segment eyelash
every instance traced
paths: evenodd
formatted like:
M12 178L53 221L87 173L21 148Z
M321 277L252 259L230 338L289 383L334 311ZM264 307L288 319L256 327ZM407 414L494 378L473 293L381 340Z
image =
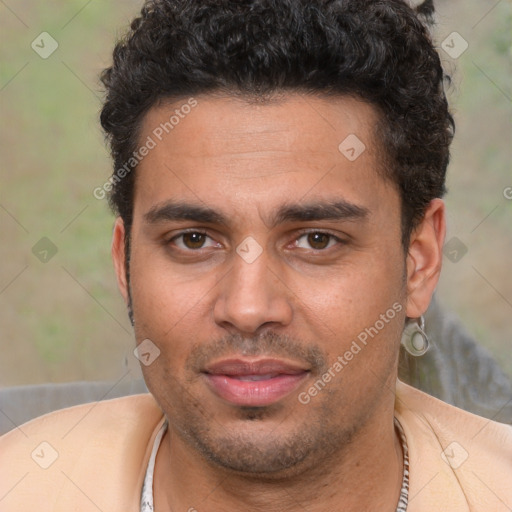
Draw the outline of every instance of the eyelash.
M301 238L306 235L313 234L321 234L326 235L330 237L329 244L334 239L338 245L342 245L346 244L346 241L340 238L334 234L328 231L323 231L311 229L306 229L308 230L303 230L299 232L299 234L295 240L297 241ZM318 252L327 252L328 250L333 248L333 246L322 249L309 249Z
M193 233L196 234L200 234L206 236L210 238L207 232L203 230L195 228L190 228L192 229L182 231L176 235L175 235L167 241L164 243L168 244L172 243L175 240L187 234ZM184 249L178 248L181 250L189 252L198 252L202 249L202 247L198 249Z
M326 235L335 240L339 244L343 245L347 242L332 233L328 231L312 230L301 230L295 240L296 241L306 235L313 234L321 234ZM182 231L165 242L166 246L171 243L183 236L190 233L195 233L203 235L209 238L211 238L207 232L203 230L196 228L191 228L191 229ZM180 250L187 252L199 252L203 247L196 249L188 249L177 248ZM310 250L317 252L325 252L333 247L328 247L323 249L315 249L311 248Z

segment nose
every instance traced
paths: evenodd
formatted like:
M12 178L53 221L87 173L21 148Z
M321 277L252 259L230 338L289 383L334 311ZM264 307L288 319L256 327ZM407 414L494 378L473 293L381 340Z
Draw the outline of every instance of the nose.
M285 285L277 276L277 272L270 268L266 252L264 251L256 260L249 263L237 254L234 254L232 268L219 283L218 294L214 307L214 319L217 324L232 333L254 336L264 329L288 325L292 320L293 311L290 299L291 294Z

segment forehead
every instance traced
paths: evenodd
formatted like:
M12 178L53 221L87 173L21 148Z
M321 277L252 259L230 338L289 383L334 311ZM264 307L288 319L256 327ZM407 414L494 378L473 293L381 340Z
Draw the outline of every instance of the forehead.
M214 157L231 150L235 154L244 154L291 150L295 153L326 151L338 155L338 145L348 134L353 134L366 141L369 152L373 150L373 128L377 121L377 113L370 104L348 97L321 98L294 93L282 95L264 103L246 100L242 98L205 95L193 98L185 98L170 103L162 102L150 109L142 122L142 134L153 134L156 139L174 140L173 154L191 157L190 149L194 149L194 157ZM186 148L181 145L186 140ZM192 102L196 105L190 108Z
M150 110L143 120L139 141L141 145L151 139L153 147L140 163L137 169L134 212L168 200L186 198L205 203L249 209L251 205L269 203L293 197L297 200L307 195L311 197L343 190L343 198L354 203L371 203L388 185L378 171L379 153L373 132L378 119L375 109L366 103L352 98L321 98L298 94L288 94L275 101L263 104L246 102L243 98L200 96L157 105Z

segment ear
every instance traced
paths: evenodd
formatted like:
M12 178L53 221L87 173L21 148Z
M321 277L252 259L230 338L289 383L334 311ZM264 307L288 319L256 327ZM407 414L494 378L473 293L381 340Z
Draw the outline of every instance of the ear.
M117 217L114 225L111 252L119 289L124 299L126 304L128 304L128 286L125 268L126 255L125 252L125 230L124 223L121 217Z
M409 318L419 318L427 309L438 282L442 264L442 252L446 231L445 205L441 199L434 199L429 203L422 221L412 233L407 258L407 302L406 313Z

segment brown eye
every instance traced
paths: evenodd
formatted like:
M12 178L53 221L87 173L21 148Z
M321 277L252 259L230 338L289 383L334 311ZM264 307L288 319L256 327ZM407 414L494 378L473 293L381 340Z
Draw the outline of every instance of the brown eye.
M184 255L188 253L191 257L195 251L196 255L202 255L206 252L210 255L211 250L223 247L204 231L189 230L191 231L183 231L165 242L171 251L177 251L179 254Z
M204 244L206 238L205 234L197 232L189 232L191 233L186 233L182 235L184 245L190 249L197 249L201 248Z
M307 239L312 248L317 249L324 249L327 247L331 237L324 233L309 233Z
M323 232L308 232L304 233L297 239L296 246L303 249L323 250L327 249L338 243L342 241L335 236L331 234ZM305 239L306 244L300 241Z

